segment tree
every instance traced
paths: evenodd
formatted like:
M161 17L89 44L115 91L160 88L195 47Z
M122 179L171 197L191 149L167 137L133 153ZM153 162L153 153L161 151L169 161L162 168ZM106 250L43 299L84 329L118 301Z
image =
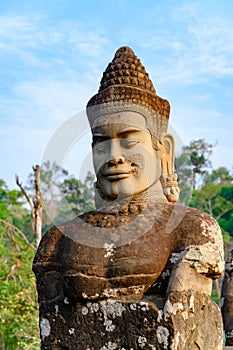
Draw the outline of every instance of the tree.
M210 174L206 174L203 180L204 185L205 184L208 183L212 183L217 185L226 186L231 185L233 181L233 177L230 173L228 169L225 167L219 167L218 169L214 169Z
M32 260L35 253L35 248L28 240L24 233L12 224L4 220L0 219L0 282L1 297L0 304L1 314L0 335L1 333L0 345L1 349L9 350L14 349L18 350L27 349L35 350L39 348L38 315L36 297L35 279L31 269Z
M27 236L31 235L30 215L28 211L25 207L25 202L23 199L22 192L17 190L9 190L5 182L0 179L0 219L7 221L17 227L24 232Z
M184 147L183 152L178 156L175 159L175 166L176 172L178 175L178 181L180 190L179 201L181 204L188 205L192 192L192 167L189 154L188 153L184 151Z
M1 299L0 304L2 318L2 322L0 326L0 348L8 350L14 349L19 350L29 349L33 350L39 348L38 315L36 299L36 292L35 279L31 269L32 262L35 252L35 245L28 240L32 238L31 218L29 210L25 208L25 202L24 197L29 199L31 204L30 206L34 208L36 202L35 193L35 181L37 186L40 187L38 166L33 168L34 174L30 176L31 187L24 189L17 178L21 191L15 190L10 191L3 180L0 180L0 280ZM92 183L95 177L89 173L83 182L78 180L68 174L68 172L53 164L50 170L50 165L46 164L44 170L42 169L41 174L43 181L41 184L46 197L51 201L54 195L58 208L57 214L60 221L65 221L69 219L67 210L71 208L72 215L77 215L82 212L93 209L94 204L93 197L93 188ZM57 180L60 176L60 182Z
M58 217L59 213L59 209L61 206L61 202L63 195L61 191L61 185L64 180L69 176L67 171L60 166L54 162L46 161L41 165L40 170L40 188L42 195L42 232L44 232L50 227L52 222ZM28 175L27 186L25 186L25 191L32 202L35 195L35 174L34 172ZM32 211L34 210L32 207Z
M15 349L19 350L29 348L25 346L30 343L30 349L37 349L39 345L38 342L38 330L37 321L38 317L35 287L35 279L31 270L31 265L35 250L34 245L28 240L32 238L31 231L30 214L25 207L25 202L21 191L8 189L4 181L0 179L0 284L1 296L0 305L2 320L1 318L0 332L1 336L0 343L0 348L5 349Z
M94 192L93 187L94 175L88 172L84 181L77 179L56 163L51 163L48 161L41 165L41 190L43 194L43 233L54 223L58 224L59 223L70 220L79 214L94 208ZM30 174L29 181L28 191L31 195L33 192L33 178Z
M208 213L217 220L222 230L224 240L226 245L230 243L231 235L233 238L233 225L232 227L233 219L233 177L226 168L220 167L204 177L202 188L193 191L193 196L190 203L191 206L199 209Z
M231 208L230 210L226 210L224 214L220 217L218 221L221 227L223 232L226 232L230 234L232 240L233 238L233 211ZM227 202L232 204L233 202L233 185L225 187L221 187L220 194Z
M196 189L198 181L198 175L202 177L207 173L207 169L211 167L210 156L212 152L213 145L206 142L202 139L198 140L194 140L190 142L189 146L184 146L182 149L181 155L178 156L176 160L176 167L177 171L180 180L184 182L182 178L188 180L186 178L190 176L188 183L188 187L191 179L191 185L193 189ZM191 167L191 173L189 172Z
M92 183L94 179L94 176L89 173L88 173L86 179L85 177L84 183L80 180L75 179L74 177L70 177L69 179L65 179L61 186L63 192L68 203L73 205L73 209L76 215L77 215L86 211L93 209L94 204L93 203L93 197L94 193L93 192Z
M34 233L36 241L36 247L38 247L42 236L42 199L40 181L40 169L39 165L37 165L33 167L34 175L34 193L32 199L30 197L25 189L23 188L22 183L19 182L19 178L16 174L16 183L20 188L28 203L31 209L32 223L32 229Z

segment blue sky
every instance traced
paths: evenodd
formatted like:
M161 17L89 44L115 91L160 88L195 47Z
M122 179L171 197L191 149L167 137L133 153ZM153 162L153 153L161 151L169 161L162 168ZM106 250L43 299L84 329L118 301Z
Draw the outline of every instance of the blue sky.
M201 138L216 145L211 159L214 167L225 166L232 170L233 162L232 156L233 142L232 132L233 126L232 110L233 104L233 25L232 20L233 2L227 0L163 1L145 0L141 1L121 0L76 1L14 0L5 0L0 3L0 148L1 177L5 180L9 187L13 187L16 172L25 183L32 166L41 162L45 150L56 130L72 116L84 110L87 102L92 95L97 92L102 73L118 48L125 44L132 48L145 66L159 96L168 99L171 105L170 123L176 130L185 145L192 140ZM69 146L78 169L89 157L89 139L87 135L77 145ZM68 154L63 164L70 172L75 172Z

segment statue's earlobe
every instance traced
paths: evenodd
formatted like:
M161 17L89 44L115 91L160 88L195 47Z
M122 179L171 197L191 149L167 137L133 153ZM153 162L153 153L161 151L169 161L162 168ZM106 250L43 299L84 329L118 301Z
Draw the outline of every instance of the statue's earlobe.
M168 134L166 134L163 138L161 144L161 168L162 166L161 185L162 183L164 193L167 198L169 202L177 202L179 197L179 193L180 191L178 185L177 178L177 174L174 173L174 139L172 135Z

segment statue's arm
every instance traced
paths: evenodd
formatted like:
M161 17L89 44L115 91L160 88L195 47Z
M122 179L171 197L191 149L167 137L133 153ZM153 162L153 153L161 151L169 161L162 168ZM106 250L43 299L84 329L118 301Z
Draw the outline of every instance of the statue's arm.
M219 225L213 218L201 212L202 217L193 222L192 228L189 224L189 236L193 235L192 244L188 244L183 250L172 254L171 259L173 266L167 292L187 290L200 291L207 295L211 295L211 288L212 280L219 278L222 274L224 269L224 255L222 234Z
M172 292L177 292L179 293L183 291L187 291L200 292L205 294L209 296L211 295L212 287L212 280L210 277L206 277L205 275L200 273L187 261L181 261L173 267L171 274L167 291L167 296Z
M194 230L201 235L205 235L202 242L197 240L197 244L188 246L182 251L173 254L171 258L173 265L169 281L166 300L163 311L165 320L171 319L175 327L176 331L182 342L185 349L190 347L193 341L192 336L194 333L198 333L198 344L202 350L201 343L205 344L204 348L209 350L222 349L221 337L223 338L221 313L219 307L211 300L212 280L216 279L221 276L224 268L223 251L222 237L220 229L217 223L212 218L208 220L208 229L206 226L204 232L202 226ZM206 333L211 334L208 341L206 337ZM209 236L207 241L207 235Z

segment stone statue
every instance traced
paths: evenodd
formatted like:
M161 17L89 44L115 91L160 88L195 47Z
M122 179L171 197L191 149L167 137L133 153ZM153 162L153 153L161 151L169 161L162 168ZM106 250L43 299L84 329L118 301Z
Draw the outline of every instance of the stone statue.
M174 141L167 131L170 107L168 102L157 95L152 83L140 61L129 47L122 47L116 53L103 75L98 93L87 103L87 114L93 134L93 159L97 180L95 185L96 195L96 210L81 215L72 221L60 225L49 230L42 239L34 260L33 269L36 275L40 310L41 349L68 349L103 350L110 349L133 350L137 349L222 350L223 338L221 315L219 308L211 299L212 280L221 276L224 266L222 237L219 227L212 217L195 209L186 207L177 203L179 192L173 161Z
M225 271L223 282L222 291L222 310L224 326L226 338L226 346L230 346L231 350L233 346L233 247L231 247L228 254L226 262Z

